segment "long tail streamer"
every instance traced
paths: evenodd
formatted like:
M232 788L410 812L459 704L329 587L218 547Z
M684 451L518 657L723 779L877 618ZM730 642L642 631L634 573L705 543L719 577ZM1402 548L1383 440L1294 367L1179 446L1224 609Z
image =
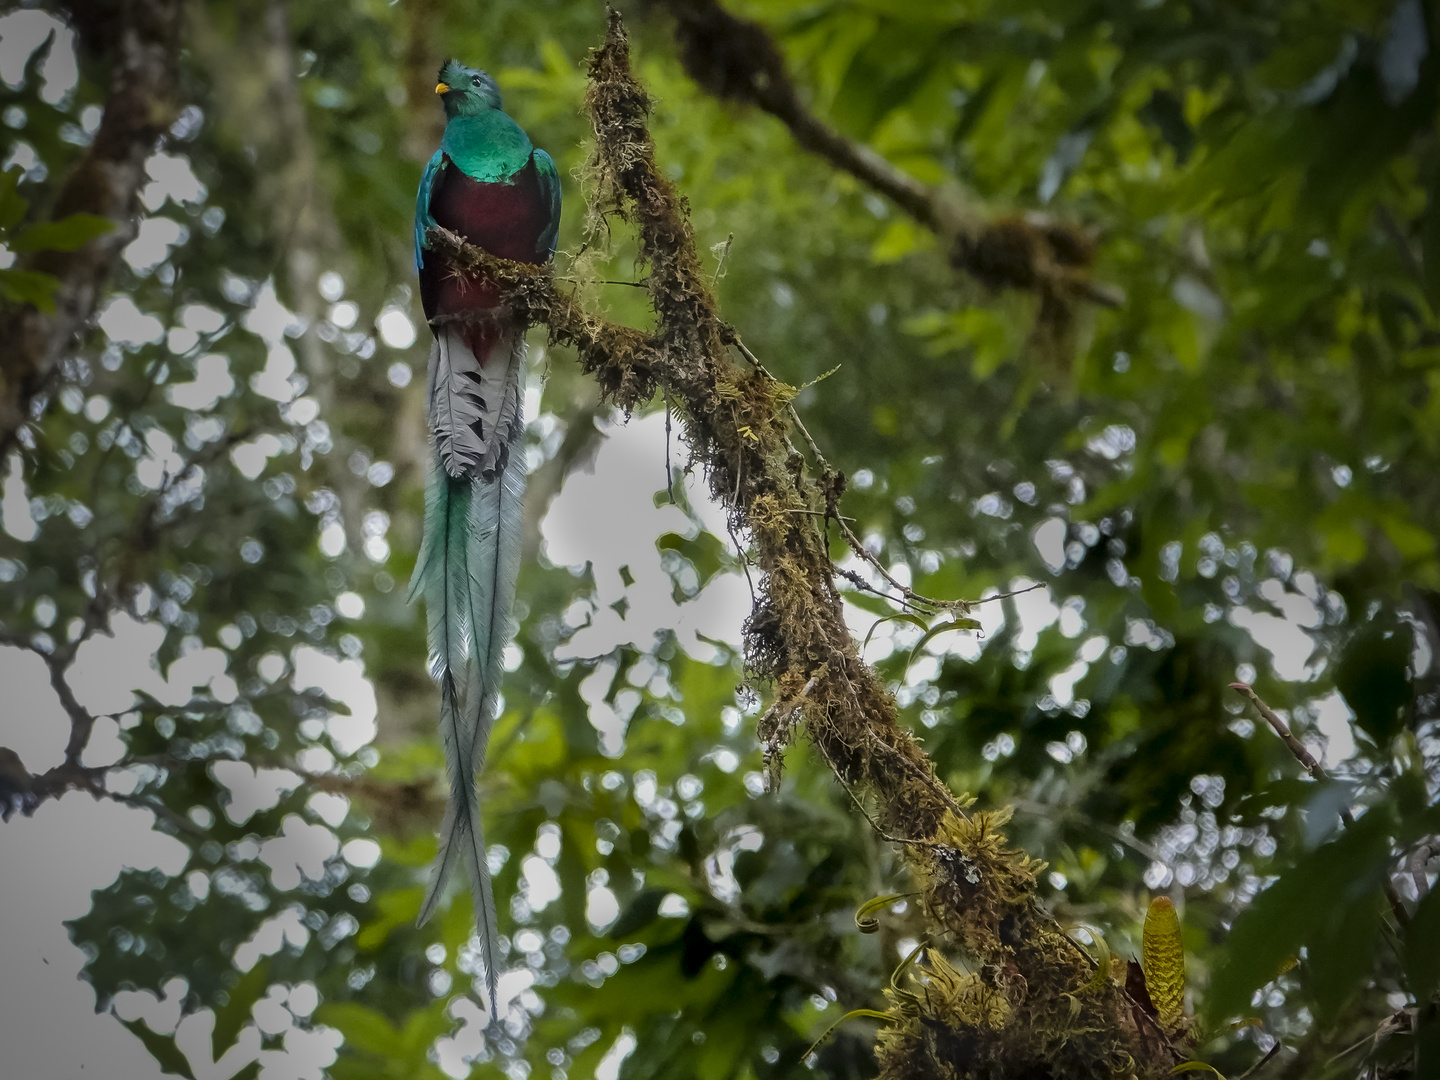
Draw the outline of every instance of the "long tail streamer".
M437 456L427 492L424 538L410 587L411 600L423 595L426 602L431 674L441 689L440 732L446 758L450 796L440 834L439 850L417 921L423 925L434 912L457 861L464 861L470 874L492 1018L497 1016L496 995L501 955L496 909L484 841L476 779L483 766L499 702L503 652L513 633L511 617L519 566L525 465L517 444L523 431L521 389L524 366L524 336L509 333L496 343L489 355L506 363L479 364L453 330L441 334L432 348L430 420Z

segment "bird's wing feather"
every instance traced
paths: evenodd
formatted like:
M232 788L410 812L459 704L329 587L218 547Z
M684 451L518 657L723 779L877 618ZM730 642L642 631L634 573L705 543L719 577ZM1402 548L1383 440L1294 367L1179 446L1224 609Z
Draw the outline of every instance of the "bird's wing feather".
M430 212L430 201L436 179L444 163L445 156L443 150L437 150L426 165L418 190L414 230L414 256L417 271L421 269L426 229L437 224Z
M552 158L542 149L537 148L532 152L542 198L546 199L549 213L547 228L538 239L536 254L547 260L552 257L556 249L561 211L561 191L559 173Z

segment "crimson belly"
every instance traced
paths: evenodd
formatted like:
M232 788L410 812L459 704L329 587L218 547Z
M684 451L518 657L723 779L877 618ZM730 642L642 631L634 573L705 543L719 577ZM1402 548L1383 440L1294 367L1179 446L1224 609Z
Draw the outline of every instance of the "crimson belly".
M429 208L436 223L501 258L539 264L546 259L537 252L537 245L548 224L548 203L542 198L533 159L507 183L486 183L471 179L448 161L436 177ZM424 257L419 273L421 300L427 319L493 308L500 302L500 288L482 276L456 275L440 258ZM489 353L488 345L505 329L495 323L478 319L466 327L465 335L475 355L483 360Z

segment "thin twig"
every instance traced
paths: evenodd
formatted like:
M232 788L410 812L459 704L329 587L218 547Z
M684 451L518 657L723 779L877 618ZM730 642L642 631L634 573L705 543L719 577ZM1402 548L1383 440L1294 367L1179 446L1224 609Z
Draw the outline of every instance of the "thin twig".
M1046 587L1046 582L1040 581L1020 589L1014 590L985 597L979 600L970 602L972 606L979 606L991 602L1013 598Z
M822 744L817 740L812 740L812 744L818 748L834 775L860 812L880 837L889 842L938 850L947 846L933 841L917 838L895 837L882 828L844 778L841 771Z
M1372 1043L1376 1036L1372 1033L1366 1035L1335 1054L1325 1064L1325 1068L1330 1068L1340 1061L1362 1048L1368 1043Z
M945 611L968 613L972 605L969 601L931 598L918 593L896 580L874 555L865 548L848 524L852 519L839 514L837 506L831 505L824 511L807 511L818 516L836 520L848 544L856 555L871 565L902 597L901 604L929 614ZM792 403L787 403L786 408L795 427L802 435L822 473L827 476L836 474ZM737 335L734 340L735 346L755 368L774 381L778 381Z
M1249 701L1283 741L1292 754L1315 780L1322 781L1329 779L1328 774L1305 746L1294 735L1285 723L1255 692L1248 684L1237 682L1229 685ZM1347 825L1355 821L1348 807L1342 807L1340 815Z
M1236 1079L1238 1080L1247 1080L1277 1055L1282 1048L1283 1044L1277 1039L1263 1057L1254 1064Z
M74 649L49 649L41 648L33 636L29 637L0 625L0 644L24 649L37 655L46 666L50 684L70 722L71 729L64 753L65 767L79 768L81 756L89 740L96 718L80 704L65 676L74 658Z
M663 393L665 409L665 455L666 487L669 504L675 506L675 497L673 487L673 474L671 460L671 427L672 419L668 391Z
M835 518L840 519L840 515L830 514L824 511L819 511L802 508L789 508L785 512L789 513L809 515L828 518ZM845 517L843 520L848 521L854 521L854 518Z
M733 526L727 519L726 525L728 533L737 550L738 559L747 580L752 602L752 609L758 601L754 583L750 573L750 559Z
M1128 847L1151 861L1164 861L1158 849L1119 828L1086 816L1072 806L1055 805L1012 795L1007 801L1017 811L1057 821L1068 819L1076 820Z
M65 760L68 765L79 766L81 757L90 739L96 718L80 704L66 678L67 666L58 662L48 662L51 685L70 720L71 732L65 750Z
M1255 692L1248 684L1237 682L1229 685L1250 702L1281 739L1292 754L1314 780L1322 782L1328 780L1329 776L1307 748L1293 734L1285 723ZM1409 924L1409 916L1387 872L1384 884L1384 891L1394 916L1401 928ZM1356 819L1348 806L1342 806L1338 814L1346 827L1354 826Z
M842 534L853 551L881 575L887 583L901 593L905 604L918 610L933 609L926 614L942 611L949 611L967 615L973 606L969 600L944 600L928 597L918 593L900 582L888 571L875 555L868 550L845 521L837 518Z
M975 604L1012 597L1042 587L1044 583L1038 582L1024 589L988 597L981 601L945 600L924 596L897 581L870 551L863 544L849 527L848 523L856 520L842 515L832 507L823 512L807 511L837 520L848 544L857 555L872 566L886 581L902 594L902 604L919 609L928 607L937 611L957 611L966 615ZM792 420L810 448L823 473L834 471L820 450L816 441L803 423L792 403L787 406ZM753 353L737 339L737 347L760 370L768 374ZM856 580L847 573L847 580Z
M104 798L139 809L148 810L159 818L170 822L176 829L201 838L209 838L208 830L157 800L148 799L142 796L122 794L102 788L90 792L97 798Z
M866 735L873 742L878 743L893 755L903 766L911 771L936 793L960 820L969 822L970 816L951 793L946 785L936 776L923 770L906 755L897 753L895 748L883 742L872 728L866 728Z
M904 604L903 598L896 597L875 586L857 573L832 563L832 569L834 573L855 585L862 590L899 604Z
M589 284L617 285L644 289L648 287L648 278L640 281L631 281L604 279L583 279L567 276L556 279L572 284L580 285Z

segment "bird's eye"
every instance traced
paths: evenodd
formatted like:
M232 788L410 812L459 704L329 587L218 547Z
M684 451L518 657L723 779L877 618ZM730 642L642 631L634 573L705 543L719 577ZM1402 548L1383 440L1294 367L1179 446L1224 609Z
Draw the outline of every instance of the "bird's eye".
M476 87L481 87L481 80L479 76L472 76L472 84Z

